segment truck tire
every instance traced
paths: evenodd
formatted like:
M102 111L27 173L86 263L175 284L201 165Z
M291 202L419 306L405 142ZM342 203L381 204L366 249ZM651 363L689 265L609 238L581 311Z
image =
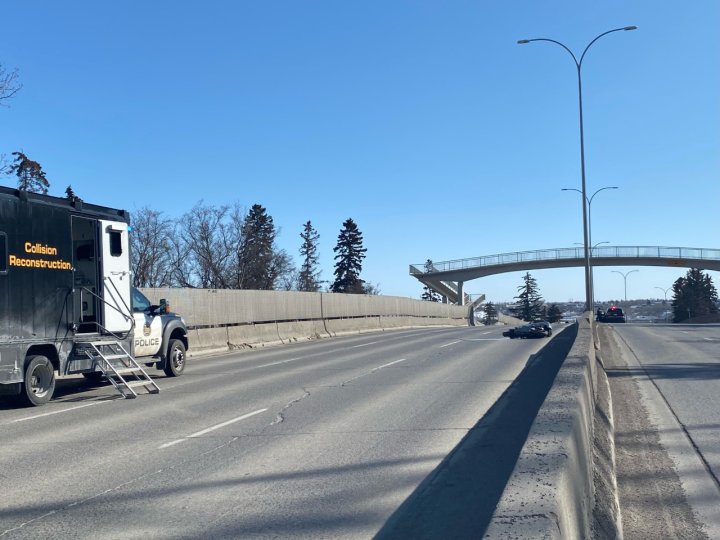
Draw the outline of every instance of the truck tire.
M168 345L164 370L165 374L170 377L176 377L182 374L185 368L186 350L183 342L178 339L171 339Z
M55 384L55 377L54 368L50 361L44 356L41 355L29 356L25 371L24 378L21 388L21 401L30 406L39 406L45 404L51 399L54 392Z

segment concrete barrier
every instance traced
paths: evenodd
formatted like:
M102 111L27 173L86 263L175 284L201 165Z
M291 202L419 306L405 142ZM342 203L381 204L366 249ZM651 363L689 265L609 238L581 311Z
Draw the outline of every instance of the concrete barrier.
M422 326L448 325L459 326L467 325L467 307L390 296L276 291L197 289L140 289L156 305L162 297L168 301L172 309L183 316L189 328L190 354L232 348L252 347L345 334Z
M267 323L249 324L245 325L229 326L227 328L228 339L227 340L229 348L233 349L250 347L263 345L280 344L282 340L279 334L277 323L272 322Z
M226 350L228 347L228 332L227 327L219 327L215 328L192 329L189 338L191 352L197 350L199 351L212 350L224 347Z
M595 380L595 352L592 334L592 315L589 311L580 319L577 337L532 425L526 442L494 513L484 538L591 538L592 513L594 502L592 453L594 404L596 399Z
M290 321L277 323L278 335L283 342L293 342L305 340L319 339L325 337L330 337L322 320L311 320L309 321Z
M327 329L332 336L352 333L358 333L381 330L379 317L375 316L371 316L369 317L357 317L345 319L328 319L325 321Z

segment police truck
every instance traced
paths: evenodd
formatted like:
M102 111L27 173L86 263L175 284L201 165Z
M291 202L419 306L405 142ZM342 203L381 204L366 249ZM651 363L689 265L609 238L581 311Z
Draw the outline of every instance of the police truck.
M78 198L65 199L0 186L0 395L15 395L27 405L42 405L52 398L57 375L82 374L93 382L106 378L125 398L134 398L141 390L156 394L160 389L143 367L156 367L170 376L179 376L185 368L185 356L189 345L185 320L172 312L164 299L154 306L131 282L129 242L130 217L127 211L87 203Z

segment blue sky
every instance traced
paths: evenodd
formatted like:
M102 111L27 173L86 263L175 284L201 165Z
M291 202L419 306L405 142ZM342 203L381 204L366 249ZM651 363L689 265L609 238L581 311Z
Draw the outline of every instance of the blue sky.
M715 1L409 1L75 1L10 0L3 2L0 62L7 69L19 69L23 89L0 113L0 154L21 149L44 166L53 194L61 196L69 183L84 200L134 211L148 205L178 219L201 199L207 204L263 204L281 231L278 244L297 259L303 222L311 220L319 232L322 278L332 280L334 247L343 221L351 216L363 233L367 254L361 276L388 295L419 297L423 287L407 272L410 264L573 245L583 240L580 195L560 188L580 188L577 76L570 56L550 43L515 44L519 38L554 38L579 53L594 36L613 28L637 24L638 30L607 35L590 48L582 68L588 194L610 184L621 188L599 193L592 204L592 241L621 245L650 245L718 248L720 185L720 4ZM611 270L640 270L627 278L629 298L657 297L686 271L651 267L605 268L595 271L596 299L622 298L623 278ZM584 299L583 269L533 271L545 299L559 301ZM502 302L516 296L521 274L515 273L469 281L465 290ZM720 273L712 272L715 284L720 288Z

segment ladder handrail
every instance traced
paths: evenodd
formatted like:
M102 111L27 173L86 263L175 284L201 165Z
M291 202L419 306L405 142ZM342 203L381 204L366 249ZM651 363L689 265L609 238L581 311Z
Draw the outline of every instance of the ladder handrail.
M137 393L134 391L132 386L143 386L151 393L160 393L160 388L150 376L137 362L121 343L116 341L104 341L100 342L89 342L90 349L85 349L86 355L92 359L100 368L103 373L123 397L127 399L137 397ZM130 372L135 377L135 381L127 381L118 370L114 364L100 348L108 347L112 353ZM90 350L97 352L96 357ZM122 354L118 351L114 348L119 348Z
M81 285L80 290L87 292L122 315L125 320L131 322L130 329L123 333L117 334L111 331L96 321L92 321L91 324L95 324L98 328L115 337L120 340L121 340L128 336L132 332L134 331L136 322L133 316L128 315L112 304L107 302L105 299L91 290Z

